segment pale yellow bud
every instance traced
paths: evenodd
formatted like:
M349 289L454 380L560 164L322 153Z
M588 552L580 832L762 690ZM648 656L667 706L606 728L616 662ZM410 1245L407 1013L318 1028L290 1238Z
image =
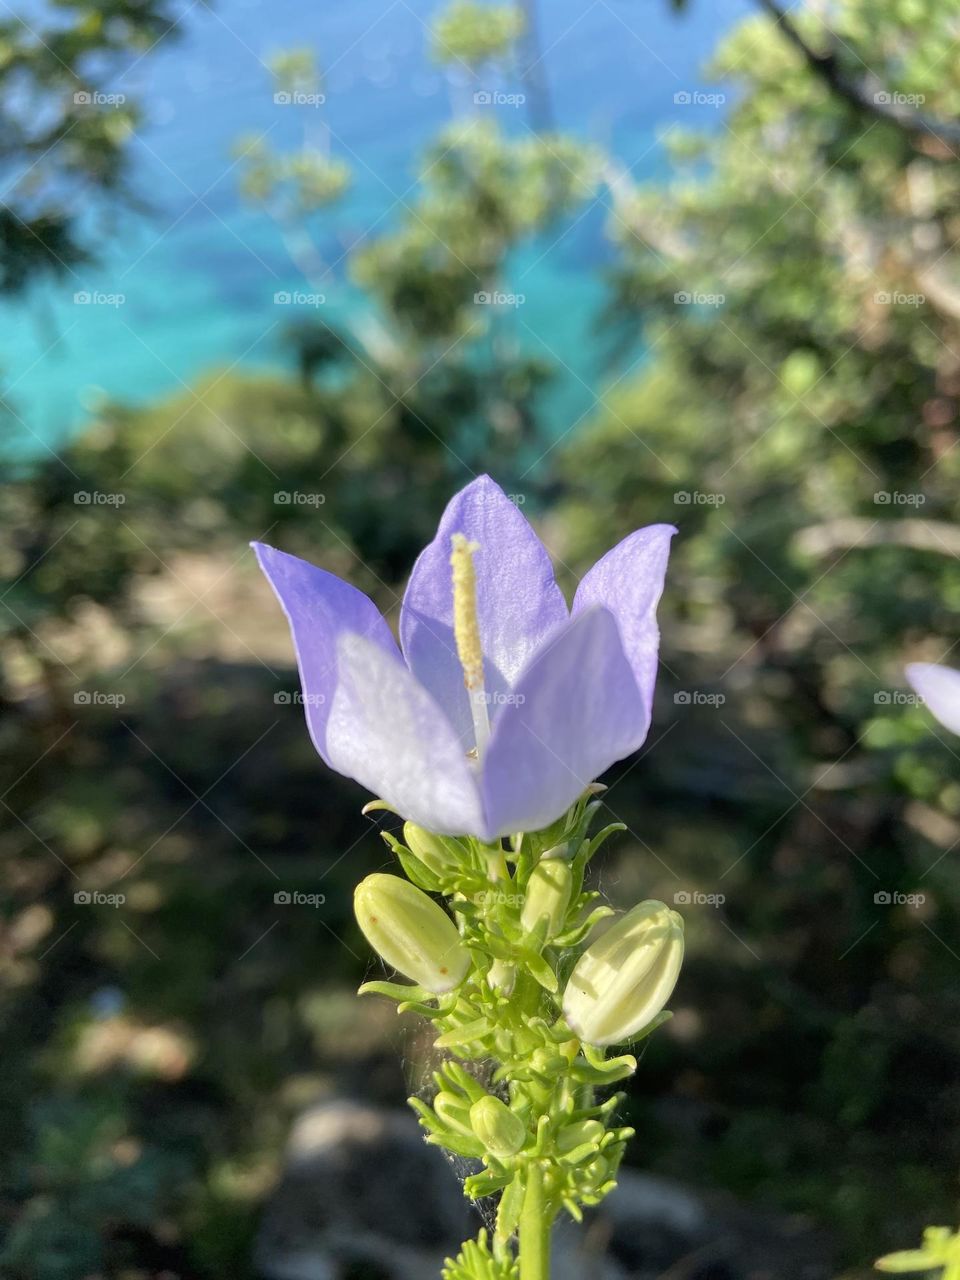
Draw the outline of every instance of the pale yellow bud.
M524 903L521 912L521 923L526 932L532 932L544 917L547 921L546 938L554 937L562 928L571 899L573 877L569 862L559 859L538 862L528 881Z
M526 1135L524 1122L497 1098L489 1095L473 1104L470 1110L470 1122L474 1133L489 1153L498 1158L505 1158L515 1154L522 1148Z
M684 952L683 924L680 916L658 901L648 900L633 908L587 948L575 966L563 995L563 1010L566 1021L581 1040L598 1047L623 1042L638 1034L662 1011L676 984Z
M439 995L454 989L462 982L470 969L471 959L453 921L434 900L416 886L396 876L378 873L366 877L357 887L354 898L354 912L359 925L370 944L387 963L432 993Z

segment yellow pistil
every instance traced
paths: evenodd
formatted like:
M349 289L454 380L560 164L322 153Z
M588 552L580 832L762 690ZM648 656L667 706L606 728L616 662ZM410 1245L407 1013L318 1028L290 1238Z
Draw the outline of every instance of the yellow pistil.
M470 542L461 532L452 535L452 550L450 561L452 567L454 632L458 656L464 672L464 682L468 695L475 732L477 759L481 759L490 734L487 698L484 682L483 658L477 611L477 589L473 555L480 549L478 543Z

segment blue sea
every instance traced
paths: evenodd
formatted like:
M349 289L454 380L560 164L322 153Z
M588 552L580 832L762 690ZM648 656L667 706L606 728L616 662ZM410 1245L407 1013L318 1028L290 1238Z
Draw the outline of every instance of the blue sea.
M274 295L316 292L296 267L273 219L240 198L235 147L239 137L264 133L274 149L293 149L318 131L354 172L347 197L311 222L311 235L329 264L348 249L390 229L415 197L418 163L437 131L473 99L462 75L434 64L429 53L429 28L438 0L364 0L310 5L289 0L216 0L185 7L175 36L164 38L146 55L112 70L103 88L142 101L147 119L130 144L133 186L149 207L105 220L95 209L86 214L100 250L99 262L58 284L37 286L25 299L0 305L0 373L26 449L52 446L79 429L104 397L137 403L176 392L210 369L284 368L290 359L280 337L295 305L279 308ZM556 126L610 149L635 178L653 181L668 174L662 138L673 125L722 129L723 107L675 101L676 94L716 91L702 71L720 36L750 11L749 0L695 0L680 17L662 0L540 0L540 49ZM564 431L589 410L609 373L600 359L595 323L603 303L602 270L611 253L604 231L608 192L538 243L526 246L511 262L504 288L525 298L513 321L517 344L556 363L562 374L551 404L550 430ZM312 47L324 74L324 102L318 106L276 103L267 63L272 54L295 47ZM363 325L369 304L346 279L343 260L323 281L324 316ZM529 127L524 108L508 101L522 86L508 77L485 82L495 101L477 110L493 112L502 127L519 134Z

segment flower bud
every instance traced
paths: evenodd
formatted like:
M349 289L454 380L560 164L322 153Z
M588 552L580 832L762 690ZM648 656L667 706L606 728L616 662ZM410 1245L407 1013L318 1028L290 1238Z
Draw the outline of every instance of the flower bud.
M487 981L489 986L507 996L511 994L514 988L516 979L516 967L502 960L495 960L487 973Z
M474 1133L489 1153L498 1158L505 1158L515 1154L522 1148L526 1135L526 1128L522 1120L497 1098L489 1094L472 1105L470 1109L470 1122Z
M684 950L682 919L659 901L647 900L632 909L586 949L574 968L563 995L563 1010L566 1021L581 1040L598 1047L626 1041L645 1028L662 1011L677 981Z
M433 1105L436 1115L451 1128L466 1136L472 1136L473 1132L470 1123L469 1104L463 1099L446 1091L440 1091L434 1099Z
M404 841L412 853L434 873L441 876L448 873L460 864L460 848L456 841L436 835L408 821L403 826Z
M541 919L547 917L546 938L550 938L559 932L563 925L569 905L572 891L572 872L568 862L558 859L539 862L532 872L528 881L524 903L521 912L521 923L526 932L533 932Z
M566 1154L585 1144L597 1145L605 1132L605 1128L600 1121L593 1119L584 1119L564 1126L558 1133L556 1139L556 1148L559 1153Z
M370 944L386 962L421 986L438 995L452 990L462 982L470 968L471 958L452 920L432 898L409 882L393 875L378 873L366 877L357 887L354 898L354 911L359 926Z

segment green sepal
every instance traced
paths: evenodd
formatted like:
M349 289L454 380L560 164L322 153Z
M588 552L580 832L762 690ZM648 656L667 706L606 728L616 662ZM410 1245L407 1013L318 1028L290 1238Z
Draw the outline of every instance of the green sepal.
M530 973L538 983L542 987L550 994L557 994L560 986L557 977L551 966L540 955L533 952L524 952L521 963L525 964Z
M568 948L577 946L586 939L597 923L616 914L613 908L606 906L600 906L592 911L585 919L571 929L558 936L554 941L554 945L560 948Z
M570 1075L575 1081L596 1086L604 1086L627 1078L634 1074L637 1065L635 1057L624 1055L601 1063L592 1063L585 1060L575 1060L570 1067Z
M562 1203L576 1223L582 1223L583 1219L583 1214L577 1201L569 1196L564 1196Z
M486 1096L486 1091L466 1069L458 1062L451 1060L443 1065L443 1073L449 1082L459 1088L462 1093L473 1103Z
M413 1001L421 1002L437 998L430 992L421 986L400 984L388 981L371 981L362 984L358 990L358 995L375 994L384 996L402 1002L398 1012L405 1012L406 1008L419 1007L409 1003ZM436 1007L426 1005L421 1006L431 1015L436 1013Z
M478 1140L469 1138L464 1135L460 1135L448 1130L441 1132L430 1132L426 1139L427 1144L439 1146L456 1155L470 1159L481 1159L484 1153L482 1146Z
M499 1203L497 1216L496 1229L497 1239L506 1240L511 1237L517 1228L523 1205L524 1195L524 1187L522 1179L518 1176L514 1176L512 1180L504 1190Z
M409 880L420 888L431 893L438 893L443 889L443 883L439 877L408 849L391 832L381 832L381 837L395 855Z
M479 1041L493 1031L493 1027L487 1018L482 1017L476 1020L453 1029L437 1038L435 1042L435 1048L442 1049L463 1047Z
M464 1181L464 1193L471 1199L479 1199L493 1194L501 1190L510 1183L514 1176L512 1171L496 1172L488 1169L469 1177Z
M585 865L589 863L606 840L615 833L627 830L626 824L620 822L612 822L602 829L589 841L584 861Z
M930 1253L923 1249L899 1251L883 1256L874 1263L874 1267L880 1271L901 1273L912 1272L926 1272L940 1265L934 1259Z

